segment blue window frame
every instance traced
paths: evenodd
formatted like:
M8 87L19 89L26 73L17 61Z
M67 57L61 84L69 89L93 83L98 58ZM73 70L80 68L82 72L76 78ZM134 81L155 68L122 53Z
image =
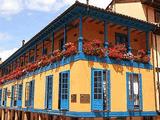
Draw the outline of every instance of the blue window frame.
M0 89L0 107L2 104L2 89Z
M136 111L134 110L138 111L142 110L142 105L143 107L142 102L142 75L140 74L135 73L131 73L127 72L126 75L127 83L126 81L127 85L127 107L128 111Z
M45 96L45 108L48 109L52 109L52 97L53 83L53 75L49 75L51 76L46 76L46 83Z
M92 103L91 107L92 111L96 110L103 111L109 111L110 109L110 71L106 70L98 69L92 69L91 81L92 85L91 92L92 99L91 101Z
M2 105L6 107L7 101L7 88L4 88L3 91L3 98Z
M29 107L33 107L34 105L34 88L35 86L34 85L35 81L33 80L31 81L26 83L25 92L25 106Z
M11 105L9 106L13 107L14 105L14 101L15 95L14 97L15 86L12 86L11 91Z
M22 106L22 95L23 85L21 84L18 85L18 89L17 102L17 106L20 107Z
M11 91L11 106L10 104L11 107L16 106L21 107L22 105L22 84L18 84L20 85L13 85Z
M128 39L126 34L119 33L115 33L116 44L125 44L127 48L128 44Z
M59 79L59 109L62 110L69 110L69 95L70 81L69 82L70 78L70 72L68 71L63 71L65 72L61 72L59 76L60 76Z

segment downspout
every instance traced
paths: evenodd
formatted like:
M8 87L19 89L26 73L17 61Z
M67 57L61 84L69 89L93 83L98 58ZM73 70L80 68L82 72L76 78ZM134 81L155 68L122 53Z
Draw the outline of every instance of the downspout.
M153 74L154 78L153 76L154 82L154 89L155 93L154 91L155 99L155 107L156 113L158 111L157 108L157 94L156 90L157 92L156 88L156 84L155 71L155 66L154 53L154 47L153 38L153 34L151 34L151 41L152 51L152 55L153 69Z
M156 62L157 66L155 67L159 68L158 61L158 51L157 40L157 36L155 34L155 40L156 54ZM159 84L160 86L159 77L159 73L160 72L156 71L157 75L157 82L158 92L159 104L160 106L160 87ZM160 107L158 113L159 115L160 113Z

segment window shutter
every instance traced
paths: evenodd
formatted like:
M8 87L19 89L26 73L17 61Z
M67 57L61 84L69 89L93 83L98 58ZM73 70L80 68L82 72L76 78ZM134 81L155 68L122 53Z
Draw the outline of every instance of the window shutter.
M129 89L129 85L130 77L130 73L128 71L126 74L126 81L127 95L127 108L128 110L132 110L133 106L132 102L129 97L130 97L129 92L130 92ZM130 84L131 84L131 83L130 82Z
M10 106L13 107L14 99L14 86L12 86L11 93L11 101Z
M45 108L47 108L47 100L48 88L48 75L45 80Z
M143 109L143 105L142 94L142 74L140 74L138 75L139 79L139 96L140 108L138 109L142 110Z
M31 87L31 107L34 107L34 90L35 84L35 80L32 80L31 83L32 84Z
M107 106L107 109L110 110L111 110L111 89L110 76L110 71L107 71L107 80L108 86L107 84L108 88L106 89L108 89L107 93L108 91L108 97L107 104L108 102Z
M2 89L0 89L0 107L2 104Z

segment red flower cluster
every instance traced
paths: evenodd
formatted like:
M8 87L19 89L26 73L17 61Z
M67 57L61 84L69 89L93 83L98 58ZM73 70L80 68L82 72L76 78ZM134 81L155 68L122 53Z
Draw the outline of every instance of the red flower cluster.
M135 61L147 63L150 62L150 58L147 54L146 56L146 52L142 49L143 50L138 50L137 55L136 54L134 58L135 60Z
M61 60L63 56L61 51L59 50L55 50L55 52L54 50L50 59L50 62L53 63L53 62L60 61Z
M67 57L73 55L77 53L77 48L74 43L70 42L66 44L65 45L65 49L67 50L63 51L63 56Z
M118 45L114 45L114 46L109 48L108 51L108 56L112 58L119 59L123 59L124 58L124 54L128 53L127 52L127 50L125 44L116 44Z
M84 53L88 55L93 55L98 56L102 58L103 56L104 58L106 54L106 50L103 46L102 42L99 40L94 40L92 41L84 42L83 49Z

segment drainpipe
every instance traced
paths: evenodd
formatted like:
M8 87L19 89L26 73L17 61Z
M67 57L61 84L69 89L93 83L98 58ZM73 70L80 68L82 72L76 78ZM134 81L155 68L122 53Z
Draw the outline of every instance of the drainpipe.
M155 71L156 73L155 69L155 65L154 52L154 47L153 34L151 34L151 42L152 46L151 44L152 48L152 56L153 68L153 72L154 78L153 76L154 82L154 88L155 94L154 92L155 98L155 107L156 113L158 111L157 108L157 94L156 90L157 92L156 86L156 82Z
M155 67L159 68L158 61L159 61L158 58L158 51L157 40L157 36L155 34L155 40L156 54L156 62L157 66ZM157 75L157 80L158 92L159 104L160 106L160 87L159 84L160 86L159 77L159 73L160 72L156 71ZM160 114L160 107L158 113Z

